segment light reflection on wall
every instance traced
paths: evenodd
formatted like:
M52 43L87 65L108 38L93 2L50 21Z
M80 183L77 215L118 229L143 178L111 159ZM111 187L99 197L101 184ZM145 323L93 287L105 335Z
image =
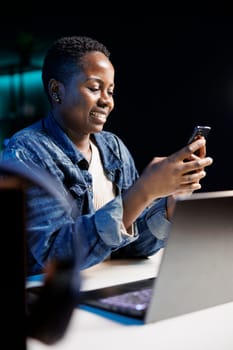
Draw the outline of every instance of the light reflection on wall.
M4 118L13 118L19 116L32 116L36 113L37 114L42 114L47 107L47 101L43 89L41 77L41 71L39 70L37 71L25 72L21 74L17 73L18 74L6 75L0 76L0 119Z

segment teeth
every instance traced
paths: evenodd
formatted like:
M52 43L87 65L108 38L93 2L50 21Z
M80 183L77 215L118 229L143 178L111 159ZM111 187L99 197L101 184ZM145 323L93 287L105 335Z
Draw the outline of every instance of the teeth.
M106 119L106 118L105 114L94 112L90 112L90 115L94 117L96 117L102 119Z
M94 112L89 113L93 116L98 116L96 117L101 116L103 115L100 113Z

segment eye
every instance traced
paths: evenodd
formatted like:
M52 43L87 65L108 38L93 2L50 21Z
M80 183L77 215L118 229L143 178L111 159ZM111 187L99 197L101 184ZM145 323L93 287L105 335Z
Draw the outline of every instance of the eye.
M98 87L89 87L89 90L93 92L99 91L101 89Z
M114 95L114 91L113 90L109 90L108 93L108 95L113 96Z

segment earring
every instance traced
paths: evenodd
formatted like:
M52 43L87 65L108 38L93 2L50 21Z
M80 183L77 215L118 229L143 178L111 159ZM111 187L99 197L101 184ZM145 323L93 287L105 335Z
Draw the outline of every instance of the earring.
M61 99L59 95L57 95L59 94L55 92L53 93L52 94L53 99L54 98L56 102L61 103Z

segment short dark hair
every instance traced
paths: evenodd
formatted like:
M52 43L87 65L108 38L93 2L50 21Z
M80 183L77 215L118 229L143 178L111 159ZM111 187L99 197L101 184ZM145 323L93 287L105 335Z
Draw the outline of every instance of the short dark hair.
M110 57L110 53L106 46L98 41L89 37L85 36L65 36L67 37L62 37L53 42L49 48L44 58L42 69L42 78L44 89L50 101L48 89L49 80L53 78L65 84L73 75L78 72L78 68L82 66L82 57L88 52L93 51L97 51L101 52L108 58Z

